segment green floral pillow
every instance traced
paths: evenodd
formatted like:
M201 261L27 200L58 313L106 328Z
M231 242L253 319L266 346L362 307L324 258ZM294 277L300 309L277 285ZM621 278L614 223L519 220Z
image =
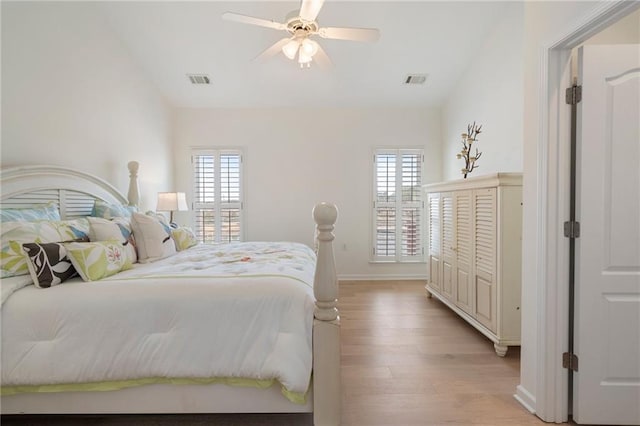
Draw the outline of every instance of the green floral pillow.
M131 268L133 262L131 251L126 249L120 241L114 240L105 241L82 243L69 243L65 244L68 256L76 270L84 281L96 281L113 275L117 273Z
M67 241L88 238L89 232L89 221L85 218L64 221L6 222L2 224L0 241L0 278L5 278L29 274L26 257L22 245L28 243L46 243Z
M185 250L198 244L198 241L194 233L190 228L186 227L179 227L170 231L175 242L177 251Z
M92 217L88 217L90 225L90 241L94 242L97 241L118 240L130 251L133 259L133 263L137 263L137 256L135 242L130 220L129 218L120 217L114 218L110 220L101 218Z
M56 203L52 201L48 203L28 208L10 208L0 209L0 222L23 221L52 220L61 221L60 213Z
M110 203L100 200L96 200L93 208L91 216L109 219L117 217L126 217L130 218L133 212L137 212L138 211L137 207L133 206L127 206L119 204L114 204Z

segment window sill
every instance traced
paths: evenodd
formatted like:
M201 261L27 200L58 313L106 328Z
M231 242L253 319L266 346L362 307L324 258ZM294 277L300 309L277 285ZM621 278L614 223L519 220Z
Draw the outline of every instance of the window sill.
M408 260L404 261L386 260L369 260L368 263L371 264L423 264L427 264L426 260Z

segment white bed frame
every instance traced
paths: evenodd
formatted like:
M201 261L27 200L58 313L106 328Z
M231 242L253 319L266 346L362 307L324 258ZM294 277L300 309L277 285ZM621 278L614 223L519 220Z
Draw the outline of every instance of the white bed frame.
M222 385L173 385L163 384L149 385L113 391L94 392L27 393L1 397L0 413L5 414L78 414L134 413L254 413L313 412L314 426L340 425L341 399L340 356L340 321L337 308L338 289L332 241L337 212L335 205L322 202L313 208L313 217L316 223L318 244L314 286L316 304L313 328L313 371L312 388L306 405L294 404L282 395L278 386L262 389L238 387ZM128 196L124 197L117 189L105 181L89 174L58 166L23 166L0 170L0 198L3 207L24 207L50 201L57 202L63 219L89 215L95 199L136 206L138 202L137 162L133 161L128 164L130 175Z

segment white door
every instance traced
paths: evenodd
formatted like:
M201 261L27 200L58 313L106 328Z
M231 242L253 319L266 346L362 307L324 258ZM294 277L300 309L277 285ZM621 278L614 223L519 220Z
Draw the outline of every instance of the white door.
M578 371L574 373L573 417L576 422L583 424L640 424L640 45L593 45L581 48L578 56L582 101L578 106L577 195L576 216L580 226L580 236L576 239L575 352L579 358Z

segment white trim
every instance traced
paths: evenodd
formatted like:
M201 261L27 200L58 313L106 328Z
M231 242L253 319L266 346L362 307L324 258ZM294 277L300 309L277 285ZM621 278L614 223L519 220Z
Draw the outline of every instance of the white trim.
M528 410L531 414L536 414L535 410L536 402L535 397L523 387L519 384L516 389L516 394L513 395L516 400Z
M536 282L540 284L537 288L537 343L536 362L537 374L536 391L538 398L532 397L523 387L516 399L547 422L566 422L568 418L568 375L561 365L561 355L568 345L568 245L561 231L561 223L567 219L569 196L568 138L564 137L566 130L566 109L560 107L563 97L564 80L566 74L560 65L570 56L570 50L611 24L640 7L640 2L617 0L597 2L593 9L566 27L541 48L539 86L540 112L537 171L538 175L537 186L539 190L537 198L537 256L538 260Z
M501 186L522 186L522 173L496 173L484 175L466 179L460 179L449 181L436 183L426 184L422 186L425 192L439 192L474 189Z
M426 281L429 277L425 274L391 274L387 275L373 274L338 274L338 281L402 281L406 280L408 281L415 280Z

